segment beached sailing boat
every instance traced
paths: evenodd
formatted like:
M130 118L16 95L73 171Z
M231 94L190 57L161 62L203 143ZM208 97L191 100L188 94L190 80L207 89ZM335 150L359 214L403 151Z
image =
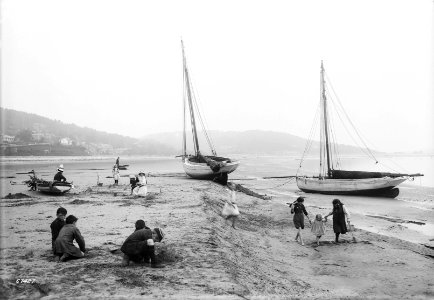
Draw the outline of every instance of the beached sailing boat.
M297 176L296 180L298 188L303 191L309 193L333 194L338 195L360 195L389 197L393 198L399 195L399 189L395 187L411 177L422 176L424 174L410 174L377 172L339 170L333 156L331 142L332 137L329 120L326 92L325 71L321 61L321 93L320 109L321 119L320 142L320 173L318 177ZM309 141L299 167L301 167L306 151L313 142ZM375 158L366 146L367 152Z
M183 167L186 174L191 177L197 179L207 179L216 180L226 184L229 173L235 171L239 164L239 161L232 160L229 158L217 156L217 154L212 142L211 138L207 132L204 123L200 114L194 94L190 76L187 65L183 42L181 41L182 48L183 62L184 92L183 100L184 120L182 154ZM202 127L202 129L208 144L211 150L212 155L202 155L199 145L198 134L196 126L196 121L195 110ZM193 140L194 151L195 151L194 155L187 154L186 125L187 106L188 106Z

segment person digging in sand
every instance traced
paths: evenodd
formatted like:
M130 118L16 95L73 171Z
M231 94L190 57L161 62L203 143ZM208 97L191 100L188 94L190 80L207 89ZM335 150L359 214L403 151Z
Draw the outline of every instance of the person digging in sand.
M302 237L302 231L304 228L304 214L308 219L310 224L311 222L307 212L303 203L304 203L304 198L302 197L298 197L296 201L290 205L291 209L291 213L294 214L293 220L295 228L297 229L297 234L295 240L301 244L301 245L305 245Z
M86 251L85 246L85 241L76 225L78 219L74 215L69 215L66 219L66 224L62 227L56 240L54 250L57 257L60 257L60 261L64 262L70 258L83 258ZM80 248L78 248L73 244L74 238Z
M338 199L334 199L332 202L333 206L333 210L328 214L325 217L326 221L328 216L333 215L333 228L335 235L335 242L339 244L339 235L342 234L346 234L348 230L347 227L346 223L348 222L348 226L350 226L350 215L348 211L346 209L343 203Z
M144 220L137 220L135 226L136 228L134 232L126 239L121 248L121 251L124 253L122 262L122 266L128 266L131 260L132 262L139 263L143 262L147 263L151 262L151 268L163 268L164 266L158 263L156 259L155 253L155 249L154 242L161 242L164 236L164 234L161 228L155 228L152 230L146 227Z

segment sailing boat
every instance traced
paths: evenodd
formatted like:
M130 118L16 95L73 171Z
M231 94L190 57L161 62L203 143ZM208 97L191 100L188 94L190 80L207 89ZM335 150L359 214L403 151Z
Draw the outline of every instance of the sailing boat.
M184 118L183 139L182 149L183 151L182 158L184 171L189 176L196 179L207 179L216 180L222 183L227 184L228 174L236 170L240 162L229 158L217 156L217 154L210 137L207 132L204 123L200 114L194 94L189 72L187 66L187 65L183 42L181 41L183 60L184 94L183 101ZM199 145L198 134L196 124L195 107L201 124L203 132L213 155L202 155ZM194 150L195 151L194 155L187 154L186 127L186 123L187 105L189 110Z
M399 193L398 185L411 177L422 176L424 174L408 174L379 172L353 171L341 170L337 169L337 165L333 160L330 142L330 128L328 111L326 93L326 86L323 63L321 61L321 93L320 110L321 114L320 155L320 173L318 177L297 176L296 180L298 188L303 191L309 193L315 193L341 195L356 195L377 196L395 198ZM324 168L324 159L326 165Z

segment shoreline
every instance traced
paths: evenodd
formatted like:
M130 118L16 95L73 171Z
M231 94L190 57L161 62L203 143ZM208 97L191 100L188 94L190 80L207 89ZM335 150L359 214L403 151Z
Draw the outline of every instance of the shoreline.
M34 198L18 199L1 199L2 225L0 254L4 268L0 278L5 295L13 299L38 298L54 299L62 296L88 298L92 297L114 299L125 298L134 299L138 298L199 299L207 298L228 299L286 298L291 297L302 299L313 298L329 299L340 298L360 299L379 298L407 298L426 299L434 296L434 288L428 275L434 266L434 250L417 244L359 229L354 233L359 242L353 243L350 234L344 235L340 244L330 243L335 238L329 221L326 226L326 233L317 247L308 225L304 231L306 246L301 246L293 240L296 232L289 209L282 201L289 202L287 197L274 197L270 200L264 200L237 192L237 203L241 214L234 230L220 215L225 199L230 197L223 186L207 181L192 180L185 177L164 177L149 177L149 199L131 197L128 185L110 186L81 185L68 194L56 197L26 191ZM162 227L166 235L162 243L157 243L157 256L164 260L165 269L153 269L140 265L121 267L121 254L118 250L125 239L132 231L136 219L144 219L149 227ZM65 263L52 262L51 239L49 225L54 218L55 210L63 205L70 213L80 218L77 225L86 241L86 246L89 250L86 258ZM308 197L305 203L310 215L329 210L330 198ZM255 188L251 188L252 181L247 181L242 185L260 194L270 194L255 182ZM16 278L32 278L37 284L17 284ZM365 219L353 212L355 227ZM282 186L283 190L299 195L292 187ZM388 222L379 218L376 222ZM282 181L274 180L277 186ZM260 182L268 185L269 180Z

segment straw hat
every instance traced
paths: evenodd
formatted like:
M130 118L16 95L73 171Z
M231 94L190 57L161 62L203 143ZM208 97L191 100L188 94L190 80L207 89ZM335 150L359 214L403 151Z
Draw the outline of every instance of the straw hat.
M63 164L60 164L57 170L61 172L65 171L64 170L64 168Z

